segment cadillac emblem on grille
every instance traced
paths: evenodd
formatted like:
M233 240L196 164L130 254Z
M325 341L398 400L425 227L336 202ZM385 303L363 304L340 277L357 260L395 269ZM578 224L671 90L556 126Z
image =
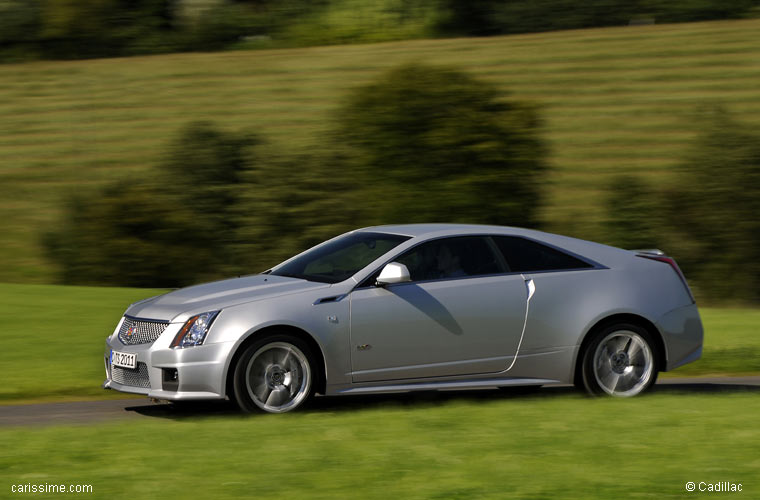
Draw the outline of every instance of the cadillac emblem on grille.
M125 317L124 322L119 332L119 337L122 342L127 345L133 345L151 343L157 339L161 335L168 325L168 322L153 320L146 320L129 317Z

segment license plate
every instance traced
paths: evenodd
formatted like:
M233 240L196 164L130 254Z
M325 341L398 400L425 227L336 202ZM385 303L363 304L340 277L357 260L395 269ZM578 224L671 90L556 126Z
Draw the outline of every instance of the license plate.
M111 362L112 366L131 369L135 369L137 367L136 354L134 353L128 353L113 351L111 351Z

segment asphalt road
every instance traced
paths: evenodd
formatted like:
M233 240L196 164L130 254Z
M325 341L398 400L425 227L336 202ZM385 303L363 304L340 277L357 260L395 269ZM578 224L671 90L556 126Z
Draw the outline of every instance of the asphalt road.
M119 419L175 419L219 415L240 415L235 405L227 401L174 404L164 403L154 403L147 399L132 398L104 400L0 406L0 426L44 426L66 424L84 424ZM518 393L511 395L507 392L487 389L482 390L426 392L314 398L303 411L347 411L392 403L412 406L421 402L443 402L456 399L467 400L491 399L495 397L526 397ZM760 375L750 377L668 378L659 380L653 392L713 393L718 392L760 392ZM570 386L548 386L537 391L529 397L550 397L557 394L566 394L576 390Z

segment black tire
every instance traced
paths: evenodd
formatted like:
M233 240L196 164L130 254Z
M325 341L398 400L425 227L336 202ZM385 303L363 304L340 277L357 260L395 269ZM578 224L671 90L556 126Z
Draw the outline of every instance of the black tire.
M591 395L607 395L621 397L635 396L648 390L657 380L660 355L649 331L638 325L630 323L615 323L607 326L597 332L581 354L581 378L575 383Z
M233 395L239 407L245 412L253 412L262 411L270 413L282 413L294 410L310 399L313 393L316 379L314 357L306 342L294 336L286 334L271 334L258 339L245 348L235 367L233 378Z

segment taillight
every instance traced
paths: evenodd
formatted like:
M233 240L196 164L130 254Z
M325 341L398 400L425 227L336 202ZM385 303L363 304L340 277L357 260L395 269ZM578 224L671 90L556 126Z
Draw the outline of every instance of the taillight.
M662 255L646 254L637 254L638 257L640 257L665 263L671 266L681 280L684 285L693 303L696 302L692 294L684 275L680 269L674 258Z

